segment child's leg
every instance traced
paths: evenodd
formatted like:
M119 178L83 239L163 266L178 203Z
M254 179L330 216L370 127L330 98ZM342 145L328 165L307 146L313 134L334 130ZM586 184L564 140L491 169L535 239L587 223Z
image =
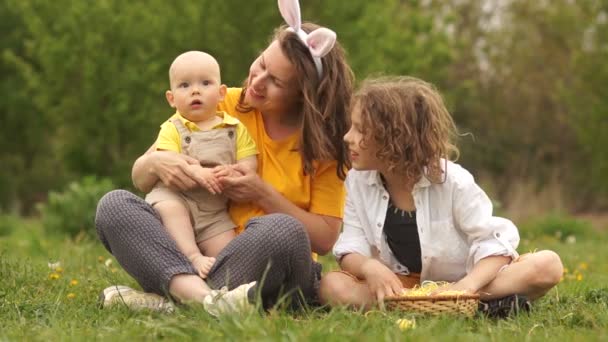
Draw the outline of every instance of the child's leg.
M210 257L216 257L223 248L231 241L236 237L235 229L231 229L233 230L226 231L198 243L198 246L203 255Z
M558 255L552 251L546 250L533 253L525 254L499 272L495 279L479 291L482 300L487 300L499 298L514 294L525 295L528 299L533 300L542 296L546 293L560 281L563 271L563 267L560 259Z
M331 306L350 306L360 308L369 308L377 301L366 283L350 274L344 272L334 271L326 274L321 278L319 293L321 304L328 304Z

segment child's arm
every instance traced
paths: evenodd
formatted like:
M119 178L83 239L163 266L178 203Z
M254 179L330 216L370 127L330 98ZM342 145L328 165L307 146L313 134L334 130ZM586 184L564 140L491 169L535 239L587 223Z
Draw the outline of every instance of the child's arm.
M342 257L340 264L342 269L354 275L358 278L365 280L371 293L375 296L378 302L382 302L384 297L397 295L402 292L403 287L401 282L394 272L378 260L372 257L365 256L355 253L351 253Z
M402 290L402 284L396 275L386 266L376 259L372 257L372 246L367 239L365 231L357 212L355 202L361 200L359 192L355 189L356 185L356 180L349 174L345 182L347 193L345 203L343 223L343 230L334 247L334 255L338 258L341 268L361 279L365 279L370 290L378 300L381 302L385 296L396 294Z
M463 177L455 184L453 210L453 215L456 227L465 233L471 247L467 263L467 275L454 285L462 289L467 289L475 292L489 283L495 278L501 267L507 264L518 255L515 249L519 241L519 234L514 224L510 220L492 216L492 203L486 194L474 181L472 176L464 170Z
M477 292L495 279L500 269L511 261L511 257L507 256L489 256L482 259L474 265L472 270L463 278L457 282L440 290L456 290L467 291L473 293Z

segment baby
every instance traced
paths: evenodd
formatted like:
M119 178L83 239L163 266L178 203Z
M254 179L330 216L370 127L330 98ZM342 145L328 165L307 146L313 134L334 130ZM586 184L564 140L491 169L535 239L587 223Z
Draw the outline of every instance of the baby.
M189 51L178 56L173 62L169 70L170 90L166 91L167 102L177 111L169 120L162 124L155 146L157 150L166 150L184 154L197 159L201 164L191 165L192 170L203 182L205 187L183 192L177 192L166 187L160 181L146 197L146 201L151 204L160 215L164 225L182 253L189 259L201 278L205 279L215 261L215 256L235 237L234 224L227 212L227 198L221 195L222 187L212 170L215 166L239 163L255 170L257 166L257 149L255 143L241 122L225 113L216 111L218 103L223 100L227 89L221 82L219 64L211 55L198 51Z

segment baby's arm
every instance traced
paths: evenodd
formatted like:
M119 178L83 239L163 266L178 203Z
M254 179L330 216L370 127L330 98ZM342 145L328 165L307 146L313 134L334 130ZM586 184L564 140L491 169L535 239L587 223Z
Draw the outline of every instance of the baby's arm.
M218 194L222 192L222 187L219 181L219 177L215 174L214 169L210 168L203 167L199 164L195 164L193 165L188 165L189 172L197 182L200 186L204 188L213 194Z
M257 155L251 155L253 156L246 157L238 161L237 162L238 165L241 165L250 169L254 171L257 171Z
M239 160L236 164L228 165L221 165L214 168L213 171L214 175L219 179L226 177L235 177L242 176L244 173L241 167L253 170L255 172L257 172L257 159L256 154Z
M215 258L205 257L199 249L195 241L195 237L188 210L182 203L176 200L165 200L154 205L154 208L159 212L162 221L168 232L176 243L179 250L190 260L200 277L204 279L215 261Z
M230 165L222 165L215 168L215 174L218 178L227 177L237 177L243 175L244 173L242 168L246 168L257 172L257 157L258 151L255 142L243 124L239 123L236 128L236 134L237 138L236 145L236 154L237 160L236 164Z

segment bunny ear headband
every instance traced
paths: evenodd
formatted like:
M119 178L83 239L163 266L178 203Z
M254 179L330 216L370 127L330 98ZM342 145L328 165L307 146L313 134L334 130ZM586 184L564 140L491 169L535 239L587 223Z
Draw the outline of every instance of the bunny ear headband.
M336 39L336 33L330 29L324 28L319 28L307 34L306 32L301 29L301 18L299 2L298 0L278 0L279 11L286 22L289 26L288 30L295 32L302 42L309 50L314 62L319 78L322 78L323 70L321 58L325 56L334 46Z

